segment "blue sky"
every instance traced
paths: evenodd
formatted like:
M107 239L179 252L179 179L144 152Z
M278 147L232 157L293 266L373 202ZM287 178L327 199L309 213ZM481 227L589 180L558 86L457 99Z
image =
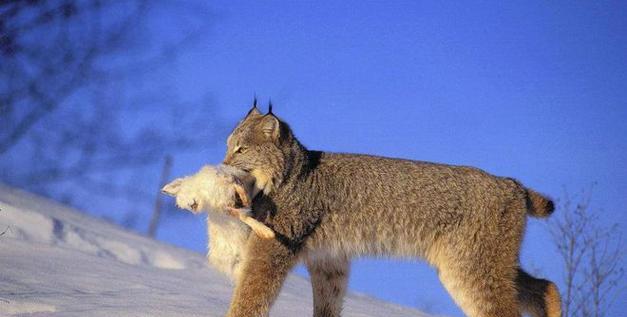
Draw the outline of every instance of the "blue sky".
M592 207L600 210L604 224L619 223L623 233L627 220L627 6L621 2L520 1L463 3L366 1L266 2L217 1L210 5L215 18L212 28L165 70L177 95L190 102L209 100L220 108L216 119L231 127L247 112L254 93L265 103L271 97L277 114L288 122L302 142L311 149L372 154L480 167L494 174L518 178L526 185L558 198L565 188L574 193L595 183ZM435 272L422 262L366 259L354 263L350 286L354 290L410 306L428 308L437 313L463 316L438 282ZM539 270L551 280L561 281L561 269L544 221L531 220L521 256L525 267ZM159 238L203 253L207 246L203 219L190 217L163 225ZM174 174L193 173L202 164L219 162L224 157L226 130L218 141L208 140L207 147L175 156ZM610 315L627 315L627 297L623 291ZM176 32L176 27L165 23L157 25L161 33Z

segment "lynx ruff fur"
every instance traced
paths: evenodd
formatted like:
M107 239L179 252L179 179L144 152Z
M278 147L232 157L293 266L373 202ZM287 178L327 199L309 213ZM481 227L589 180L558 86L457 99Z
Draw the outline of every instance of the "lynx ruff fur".
M248 174L236 168L224 165L214 166L207 165L200 169L196 174L174 180L162 188L162 192L176 198L176 202L179 207L197 213L204 210L208 211L209 217L219 218L225 211L247 225L259 236L266 239L274 238L274 231L250 216L251 195L254 191L254 178Z
M441 281L455 301L469 317L519 317L523 311L535 317L557 317L561 315L560 298L556 286L550 281L533 277L519 266L519 252L527 216L548 217L554 209L552 202L513 179L494 176L475 168L354 154L339 154L308 150L296 139L288 125L270 112L262 116L255 105L235 128L227 140L227 152L223 163L249 172L256 177L255 187L261 192L253 198L253 215L275 231L276 239L264 239L248 234L249 229L228 219L213 222L209 217L211 249L211 257L222 257L230 266L236 285L228 313L229 317L266 317L288 273L298 261L304 261L311 275L315 317L340 316L348 279L351 258L362 256L422 258L436 268Z

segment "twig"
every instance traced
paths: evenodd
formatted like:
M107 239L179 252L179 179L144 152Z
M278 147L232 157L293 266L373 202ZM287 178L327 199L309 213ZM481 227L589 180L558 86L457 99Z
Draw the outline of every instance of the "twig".
M162 198L161 190L168 180L172 164L172 158L169 154L165 158L161 176L161 179L156 198L155 205L150 223L148 229L147 236L154 238L158 227L161 216Z

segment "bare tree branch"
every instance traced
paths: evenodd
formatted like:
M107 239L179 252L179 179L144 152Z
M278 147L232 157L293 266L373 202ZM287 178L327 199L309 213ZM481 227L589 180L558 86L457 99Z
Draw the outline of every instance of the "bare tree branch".
M166 1L133 0L124 2L104 0L32 0L30 1L0 1L0 136L0 176L3 182L60 199L68 199L69 195L102 196L108 194L133 200L134 205L139 200L148 201L154 199L154 193L145 193L140 182L123 186L123 180L140 170L154 168L166 151L175 152L188 149L199 141L199 132L220 126L211 126L205 118L199 126L194 114L199 105L192 104L182 105L166 85L153 80L144 82L172 60L204 34L209 25L209 10L200 2L196 5ZM174 20L181 31L172 33L169 37L151 33L151 19L163 17L154 15L160 8ZM160 117L151 123L147 118L158 112ZM131 86L140 81L148 88ZM62 186L78 190L62 190ZM203 105L211 110L215 105Z
M608 228L601 226L595 213L590 209L591 189L573 198L566 192L560 206L560 217L554 220L551 225L551 230L558 252L561 256L564 266L564 279L565 289L562 297L563 311L565 317L588 316L600 317L605 316L616 295L621 289L617 289L618 283L624 276L624 271L621 265L624 254L622 250L622 238L618 233L618 226L614 225Z

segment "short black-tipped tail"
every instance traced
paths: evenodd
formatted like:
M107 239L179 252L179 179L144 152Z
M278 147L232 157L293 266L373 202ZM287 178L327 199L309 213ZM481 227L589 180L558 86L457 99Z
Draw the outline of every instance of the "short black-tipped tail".
M527 207L528 214L534 217L538 217L542 218L550 216L554 212L555 208L554 204L552 200L532 190L527 188L526 190L527 194Z

